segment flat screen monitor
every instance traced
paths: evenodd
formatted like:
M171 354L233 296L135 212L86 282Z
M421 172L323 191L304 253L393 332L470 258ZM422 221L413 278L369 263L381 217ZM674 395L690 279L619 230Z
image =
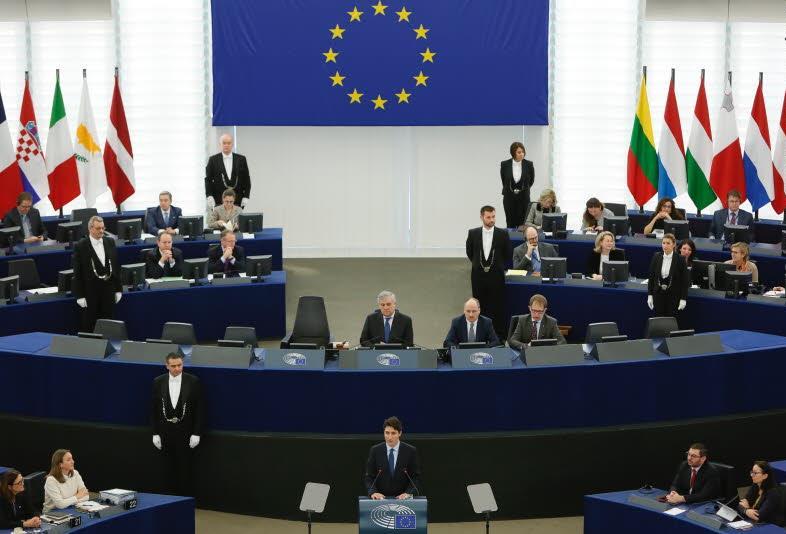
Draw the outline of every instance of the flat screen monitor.
M542 218L542 232L548 232L555 233L558 231L565 231L567 227L567 213L543 213Z
M726 286L725 275L726 272L735 271L736 267L732 264L728 264L724 262L713 262L708 267L708 288L710 289L725 290Z
M627 216L612 216L603 218L603 230L611 232L616 236L624 236L629 234L629 220Z
M709 280L709 265L716 263L716 262L705 260L694 259L692 263L691 270L692 283L704 289L710 289Z
M137 218L133 219L122 219L117 221L117 237L129 243L135 242L141 238L142 230L142 219Z
M181 216L178 220L178 228L180 236L187 236L192 239L203 236L204 229L203 216L199 215L200 216Z
M11 247L16 243L16 239L17 235L21 230L21 226L15 226L9 227L0 228L0 246Z
M246 257L246 272L247 276L252 276L259 280L264 276L269 276L272 271L272 255L255 255Z
M0 278L0 299L4 302L11 303L15 300L19 293L20 281L19 275L14 275Z
M730 245L739 242L751 243L751 236L750 227L742 225L736 225L724 224L724 241Z
M208 269L208 258L195 258L191 259L185 259L183 263L183 278L198 280L206 278Z
M531 340L530 345L531 347L548 346L554 346L558 344L558 340L555 338L544 338L540 339Z
M85 228L81 221L75 221L73 222L59 223L57 227L56 236L56 240L61 243L73 243L82 238L85 233Z
M488 344L484 342L460 342L458 346L459 349L479 349L488 347Z
M733 270L735 271L727 271L723 273L723 288L726 292L726 296L730 298L740 298L746 296L749 292L749 288L752 281L752 272L739 271Z
M239 214L238 221L238 231L246 233L254 233L263 230L263 213L244 213Z
M316 350L320 347L315 343L304 343L290 343L289 346L290 349L303 350Z
M602 264L602 279L604 284L615 288L617 284L621 282L627 282L629 278L629 261L609 261Z
M221 339L217 340L218 347L225 347L242 348L246 345L242 340Z
M401 343L378 343L374 345L374 350L402 350L406 347Z
M567 276L567 258L563 257L541 257L541 277L544 282L548 280L553 282L559 279L564 280Z
M664 220L663 227L664 225L664 233L670 233L674 235L677 241L689 238L690 234L689 227L689 222L686 220L674 220L668 221Z
M146 267L145 263L137 263L131 264L121 265L120 276L121 284L130 286L131 290L133 291L137 289L139 285L145 282Z
M67 269L69 270L58 271L58 291L67 293L71 291L72 282L73 276L73 269Z

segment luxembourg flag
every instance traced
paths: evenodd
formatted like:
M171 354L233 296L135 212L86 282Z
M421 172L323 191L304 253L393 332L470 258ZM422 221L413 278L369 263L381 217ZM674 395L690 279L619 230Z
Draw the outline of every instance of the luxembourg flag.
M771 202L774 197L773 170L767 119L762 87L763 83L761 72L758 87L755 95L747 130L743 160L747 197L752 206L753 210L757 210Z
M33 205L48 197L49 191L48 173L44 156L39 137L35 113L29 87L29 83L26 79L20 115L20 126L18 130L16 156L21 173L24 190L30 193L33 198Z
M658 199L665 197L674 198L687 190L687 181L685 161L685 154L680 119L674 87L674 69L672 69L671 78L664 115L664 122L661 132L658 149Z
M21 178L7 122L1 94L0 96L0 213L4 214L9 211L15 206L17 197L23 190Z
M784 182L786 181L786 92L785 92L779 124L776 139L773 156L773 177L774 193L775 197L772 202L773 207L778 214L782 213L786 207L786 186Z

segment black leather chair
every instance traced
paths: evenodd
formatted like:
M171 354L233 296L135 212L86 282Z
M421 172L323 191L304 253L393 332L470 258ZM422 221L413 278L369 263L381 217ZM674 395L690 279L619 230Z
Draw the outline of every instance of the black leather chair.
M84 208L82 209L78 209L72 210L70 218L71 218L71 221L82 221L82 235L88 235L88 223L90 218L99 214L96 208Z
M140 250L139 255L139 259L142 263L146 262L147 257L148 253L154 250L154 248L144 248Z
M44 287L41 282L35 261L31 258L24 258L26 259L13 260L8 262L8 276L19 275L20 281L20 285L19 289L22 290Z
M654 338L660 338L667 337L671 331L679 330L679 327L676 318L672 317L652 317L648 319L645 331L645 338L651 339Z
M621 203L604 203L605 208L609 209L616 216L627 216L627 208L625 204Z
M229 340L235 340L242 341L246 344L256 348L258 344L256 332L254 327L236 326L227 326L225 330L224 339Z
M585 339L585 343L597 343L601 342L604 336L615 336L619 335L618 325L614 322L600 322L596 323L592 323L588 324Z
M38 471L25 476L24 479L25 494L32 509L37 514L42 511L44 499L44 487L47 473L42 471Z
M124 321L101 318L97 320L93 331L95 333L101 334L102 338L112 341L119 341L128 340L127 328Z
M280 348L289 348L290 343L313 343L320 347L325 347L329 346L331 338L324 300L321 296L303 296L299 298L295 321L292 331L285 336L281 341Z
M506 341L510 339L515 331L517 326L520 319L524 315L512 315L510 321Z
M169 340L176 344L183 345L196 345L197 343L194 327L191 323L169 322L164 324L162 331L161 339Z

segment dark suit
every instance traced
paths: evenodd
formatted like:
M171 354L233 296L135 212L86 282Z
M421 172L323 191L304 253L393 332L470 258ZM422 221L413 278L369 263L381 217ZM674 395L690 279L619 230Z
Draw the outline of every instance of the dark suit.
M673 254L668 280L661 280L661 269L663 262L663 252L655 253L651 261L648 284L648 294L653 296L654 310L655 316L672 316L677 318L679 300L686 300L691 281L691 274L688 270L684 258L675 250ZM665 290L661 288L662 284L668 286Z
M532 263L531 258L527 258L526 255L528 246L526 240L523 244L516 247L513 252L513 270L525 270L530 271L532 268ZM557 252L553 245L539 241L537 246L539 258L550 257L557 257Z
M22 522L34 517L39 513L32 508L29 498L24 492L20 492L16 496L13 504L0 495L0 529L14 529L18 527L22 527Z
M453 347L468 341L468 324L464 315L462 315L452 320L450 329L443 343L443 347ZM487 317L480 315L477 320L475 328L475 342L484 342L491 346L496 346L500 345L499 339L494 329L492 320Z
M472 296L479 300L481 308L486 316L492 319L495 330L500 338L504 338L506 330L505 317L505 271L507 259L511 257L512 247L507 230L494 227L490 254L488 258L484 258L483 247L482 227L469 229L466 241L466 254L472 265L471 276Z
M385 342L384 335L384 318L381 311L377 310L366 317L360 337L360 343L364 346L372 346L378 343ZM412 319L408 316L401 313L397 310L393 317L388 342L393 343L401 343L407 346L412 346L414 342Z
M230 273L245 272L245 256L243 248L237 244L233 249L233 257L236 259L234 263L221 261L223 250L220 244L219 245L210 247L208 251L208 273Z
M713 220L710 229L710 236L719 239L723 238L724 234L724 226L728 221L729 210L726 208L717 210L713 213ZM737 213L737 225L742 225L750 227L753 223L753 215L745 210L739 209Z
M75 244L72 259L73 274L72 287L72 293L75 299L85 298L88 306L82 310L81 327L83 331L92 332L98 318L113 318L115 302L115 293L123 291L120 280L120 268L115 241L105 236L103 240L106 262L102 265L95 252L89 236L81 239Z
M170 205L168 224L164 222L163 215L161 208L159 207L148 208L145 217L144 224L146 232L153 235L158 235L159 231L165 230L168 226L174 229L178 228L178 221L182 214L182 209Z
M707 460L697 472L692 493L690 489L691 468L686 461L683 461L678 468L670 489L683 496L688 504L712 500L722 496L722 491L719 472Z
M210 156L207 163L205 173L205 186L206 196L214 198L216 205L221 205L223 191L229 188L233 189L236 193L235 204L240 206L244 198L249 198L251 186L249 170L245 156L233 153L233 159L231 175L228 179L226 174L226 169L223 162L223 152Z
M515 330L508 341L510 347L520 350L532 341L532 325L533 321L529 313L520 317L519 321ZM553 317L544 314L539 326L537 335L537 339L557 339L558 344L566 344L566 340L559 330L557 320Z
M396 496L406 493L417 495L421 495L420 480L420 465L416 447L403 442L399 442L398 456L396 460L394 473L392 475L389 468L388 453L386 442L382 442L370 448L365 474L365 483L368 497L375 493L380 493L388 497ZM415 484L410 483L409 477Z
M513 172L512 168L513 162L512 158L507 160L502 161L500 167L500 176L502 184L503 203L506 219L506 226L509 228L517 228L523 224L528 211L530 199L530 189L534 182L534 167L531 161L524 159L522 162L522 173L519 183L514 182Z
M22 226L22 217L17 208L15 207L4 216L2 223L2 227L12 227L19 226L20 230L15 237L16 243L21 243L24 239L24 234ZM42 237L46 238L47 234L46 229L42 222L39 210L31 207L27 215L30 226L32 236Z
M148 251L145 256L146 272L146 278L152 278L156 279L164 277L178 277L182 276L183 257L182 251L173 247L172 252L175 263L172 267L169 262L165 262L163 268L159 263L161 259L161 253L158 248Z
M600 260L601 254L592 250L589 255L585 272L586 275L590 276L594 274L602 274L600 270ZM625 261L625 254L623 250L619 249L612 249L609 254L609 261Z
M768 490L762 495L761 499L756 508L759 514L759 523L771 523L780 526L784 526L784 513L783 504L780 492L786 490L786 488L777 486ZM758 496L759 488L754 484L748 490L744 498L748 501L748 504L752 509ZM738 511L744 519L749 520L743 508L739 507Z
M167 489L177 495L192 495L193 451L189 446L190 435L203 437L204 427L204 401L201 383L196 376L183 372L181 388L177 404L173 409L169 389L169 372L157 377L153 381L151 408L151 424L153 434L160 436L162 444L161 454L164 462ZM172 422L175 417L178 422Z

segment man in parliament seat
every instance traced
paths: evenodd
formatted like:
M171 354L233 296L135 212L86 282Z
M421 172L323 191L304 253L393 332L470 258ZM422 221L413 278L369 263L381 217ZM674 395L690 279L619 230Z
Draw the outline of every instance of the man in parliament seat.
M172 235L167 232L161 232L157 237L157 247L147 252L145 256L146 273L146 277L156 279L164 277L178 277L182 276L183 257L182 251L174 247L172 241Z
M530 298L529 305L530 313L522 316L519 320L518 324L512 335L508 341L510 347L515 349L520 350L529 345L533 340L544 339L557 339L557 344L565 344L566 340L559 330L557 320L553 317L546 315L547 305L547 300L543 295L535 294Z
M208 252L208 269L210 273L236 273L245 271L245 254L243 248L236 244L236 237L233 231L225 229L221 233L220 245L211 247Z
M172 199L171 193L167 191L162 191L159 195L159 206L147 209L145 217L145 229L147 233L157 236L162 233L175 234L179 233L178 226L179 219L182 215L182 209L171 205Z
M536 276L540 276L541 268L541 258L546 257L557 257L557 252L553 245L546 243L539 242L539 237L537 229L529 225L524 232L525 240L523 244L516 247L513 252L513 270L525 270Z
M665 498L668 503L675 505L685 503L689 504L702 502L722 497L722 491L719 472L708 460L708 451L705 445L701 443L693 443L686 453L686 460L680 464L671 485L670 492Z
M447 348L459 346L460 343L469 342L480 342L485 343L489 346L496 346L500 344L499 339L494 329L492 320L480 314L481 311L478 299L471 298L464 303L464 314L452 320L450 329L442 345Z
M753 216L750 212L740 209L741 200L741 196L739 192L735 190L730 190L727 194L727 208L719 209L714 212L710 230L710 236L721 240L724 236L724 225L728 224L733 225L741 225L750 227L753 223Z
M39 212L36 208L32 207L32 197L30 193L25 191L19 194L16 201L16 207L7 212L2 221L2 226L9 228L18 226L20 229L15 237L16 243L28 243L46 240L46 230L44 226Z
M397 343L402 344L406 347L414 345L414 338L412 320L408 315L398 312L395 293L385 290L380 292L377 298L378 309L366 317L360 337L360 343L364 346L372 346L378 343Z
M400 440L403 432L401 421L396 417L390 417L384 421L384 442L372 446L369 452L365 473L365 484L368 496L373 499L380 500L390 496L399 499L406 499L421 493L419 488L420 468L418 454L415 447Z

